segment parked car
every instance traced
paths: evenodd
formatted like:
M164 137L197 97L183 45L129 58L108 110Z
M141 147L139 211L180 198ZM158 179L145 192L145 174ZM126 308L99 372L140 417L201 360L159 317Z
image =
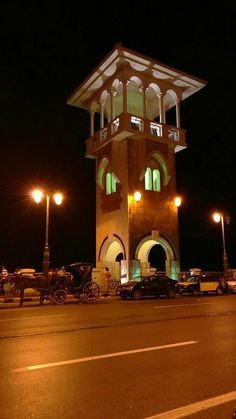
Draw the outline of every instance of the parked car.
M172 279L164 275L151 275L144 278L139 282L135 281L130 281L117 287L116 294L123 299L130 298L137 300L143 297L151 296L157 297L160 295L164 295L170 298L174 298L179 291L178 285L178 281Z
M236 279L234 278L226 280L227 286L227 291L230 293L236 293Z
M179 282L179 286L180 294L187 293L189 293L195 295L202 293L206 294L209 292L213 292L217 294L217 295L221 295L226 292L227 292L227 282L223 279L225 278L219 278L215 276L205 275L200 275L198 276L191 276L184 281L183 282Z

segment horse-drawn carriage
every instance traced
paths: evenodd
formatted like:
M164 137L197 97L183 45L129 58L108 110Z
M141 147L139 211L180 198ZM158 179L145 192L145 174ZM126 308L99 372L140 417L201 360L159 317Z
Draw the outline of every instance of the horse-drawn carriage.
M15 289L20 291L20 305L22 305L24 300L24 290L27 288L33 288L40 292L40 304L43 304L44 300L48 300L53 302L56 304L64 304L66 301L69 294L70 294L79 299L86 302L95 302L99 296L100 292L100 289L97 283L92 280L92 273L93 265L85 262L79 262L71 264L65 266L59 270L50 271L47 278L41 275L32 274L28 275L20 271L14 275L12 280L14 284Z

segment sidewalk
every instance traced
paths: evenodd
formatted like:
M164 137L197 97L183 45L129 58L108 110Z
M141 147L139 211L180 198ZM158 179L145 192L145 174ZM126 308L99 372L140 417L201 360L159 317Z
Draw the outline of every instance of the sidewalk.
M37 290L29 289L25 289L24 296L24 302L32 301L36 301L39 300L40 296L40 294ZM18 294L8 293L10 294L0 295L0 304L16 302L19 302L20 300L19 294Z
M40 297L40 293L36 290L32 289L25 289L24 298L23 302L26 302L39 301ZM12 303L16 303L20 302L20 298L19 295L16 295L11 294L7 295L0 295L0 306L1 304ZM100 294L99 298L107 298L116 297L116 295L115 290L108 294L102 293ZM78 301L79 299L70 294L67 296L68 300L73 300L73 299ZM43 301L47 303L48 300Z

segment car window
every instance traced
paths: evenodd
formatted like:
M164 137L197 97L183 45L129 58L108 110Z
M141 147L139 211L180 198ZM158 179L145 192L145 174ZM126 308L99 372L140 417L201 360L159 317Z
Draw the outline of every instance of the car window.
M196 277L189 277L187 280L187 282L197 282L198 278Z
M150 279L148 278L146 278L143 282L143 284L148 285L150 283Z
M152 276L154 277L149 277L144 280L143 282L146 286L149 285L153 285L156 281L156 277Z
M206 276L204 279L205 282L216 282L220 280L216 277L214 276Z

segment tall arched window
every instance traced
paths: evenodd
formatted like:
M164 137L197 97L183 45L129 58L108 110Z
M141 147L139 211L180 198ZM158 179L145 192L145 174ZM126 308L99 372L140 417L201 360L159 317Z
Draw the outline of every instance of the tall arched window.
M113 174L111 174L111 193L116 192L116 185L117 183L115 178Z
M160 179L160 173L158 169L154 169L152 174L153 182L153 188L151 188L155 191L159 191L161 190Z
M108 173L106 175L106 195L110 194L111 192L111 175L112 174Z
M106 195L108 195L112 193L116 192L116 188L117 182L115 177L112 173L108 172L106 175Z
M160 175L160 171L157 169L153 169L153 170L149 167L147 167L145 173L145 179L144 177L145 184L145 190L147 190L160 191L161 189Z
M152 190L152 171L150 167L147 167L145 173L145 190Z

